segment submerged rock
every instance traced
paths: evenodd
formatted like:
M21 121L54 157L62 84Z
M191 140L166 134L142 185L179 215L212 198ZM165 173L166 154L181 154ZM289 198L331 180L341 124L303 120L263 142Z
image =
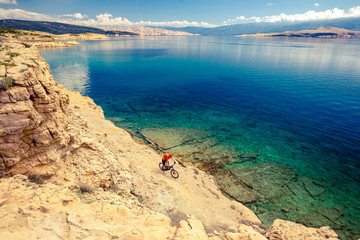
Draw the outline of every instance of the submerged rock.
M191 141L195 141L201 139L210 135L210 132L201 129L179 128L148 128L140 130L140 134L150 142L162 150L167 150L173 148Z
M264 196L268 199L280 197L282 194L281 188L287 184L295 178L297 174L291 167L276 163L270 162L255 165L249 168L233 168L229 169L232 173L248 186L249 186L257 192Z
M241 156L242 152L236 151L234 147L226 145L222 145L217 139L211 137L212 133L206 130L197 128L148 128L140 130L140 134L156 149L162 151L170 151L177 159L182 161L184 165L191 166L195 166L206 171L213 168L218 168L229 162L234 161L232 160Z
M246 185L233 175L230 171L221 169L212 169L208 172L214 176L222 191L226 194L238 201L242 203L247 203L256 201L260 199L260 195L255 191Z
M346 234L342 232L345 228L348 233L350 229L346 229L349 225L343 218L345 214L347 214L346 210L344 208L340 207L327 207L329 208L324 208L318 209L303 216L299 221L300 223L305 225L306 226L320 227L326 225L330 225L341 235Z

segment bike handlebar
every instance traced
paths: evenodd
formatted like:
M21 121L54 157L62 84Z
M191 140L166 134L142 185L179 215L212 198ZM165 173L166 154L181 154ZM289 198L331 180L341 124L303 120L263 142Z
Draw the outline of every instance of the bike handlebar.
M176 163L175 159L172 159L174 163L170 166L174 166Z

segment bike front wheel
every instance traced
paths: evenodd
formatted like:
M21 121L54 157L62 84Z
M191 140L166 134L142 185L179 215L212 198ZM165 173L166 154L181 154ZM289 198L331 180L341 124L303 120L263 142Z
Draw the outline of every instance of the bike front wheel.
M161 161L159 164L159 166L160 170L164 171L163 165Z
M170 172L171 176L176 179L177 178L179 177L179 173L174 169L172 168Z

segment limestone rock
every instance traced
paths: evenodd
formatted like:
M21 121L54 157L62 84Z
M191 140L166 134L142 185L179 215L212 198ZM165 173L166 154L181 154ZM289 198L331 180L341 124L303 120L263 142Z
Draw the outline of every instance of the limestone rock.
M193 215L189 215L187 221L182 220L180 223L180 227L177 229L174 240L191 240L196 239L205 240L209 239L200 220L196 219Z
M267 238L263 235L261 234L251 226L246 225L242 224L241 224L238 229L238 232L241 234L245 234L247 235L249 240L266 240Z
M140 239L171 239L175 232L175 228L171 226L171 220L164 215L150 211L138 212L141 208L134 205L130 209L124 206L124 204L133 204L128 200L124 199L116 195L112 197L113 204L107 203L103 200L99 200L91 204L84 203L69 189L49 183L41 185L30 182L26 176L20 175L16 175L7 179L0 179L0 196L6 197L2 201L0 209L0 239L87 239L135 239L140 237Z
M304 239L319 240L323 240L327 239L330 240L334 240L338 239L338 235L328 227L323 227L319 229L313 228L308 228L302 225L292 222L276 219L266 234L266 237L270 240L282 239L295 240Z
M137 34L144 36L163 36L182 35L186 35L184 36L192 35L196 35L198 34L193 34L181 31L173 31L159 28L141 27L103 27L104 30L108 30L125 31Z
M27 48L20 43L14 42L8 42L3 44L8 50L19 54L11 59L14 66L6 68L7 76L13 78L14 86L5 91L1 91L0 114L0 140L1 144L0 151L0 169L4 170L6 174L27 173L41 166L45 176L53 174L53 170L49 171L45 170L44 165L53 165L59 158L50 156L60 149L65 148L69 142L70 138L66 131L68 123L65 117L65 113L68 103L68 96L57 88L57 84L49 73L49 67L45 61L39 54L38 50L31 48ZM34 62L30 67L23 65L23 61Z
M58 40L105 40L110 39L110 38L103 34L89 33L83 33L79 34L66 34L54 35L54 38ZM69 42L66 42L70 44L70 45L77 44L79 43L74 43L74 41Z

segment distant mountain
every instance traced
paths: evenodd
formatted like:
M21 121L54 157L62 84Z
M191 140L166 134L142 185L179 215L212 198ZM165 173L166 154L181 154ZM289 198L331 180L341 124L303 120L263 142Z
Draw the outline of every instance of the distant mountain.
M336 27L356 31L360 31L360 18L343 18L343 19L311 21L303 22L290 22L268 23L254 23L230 25L213 28L190 27L180 28L168 27L163 29L175 31L181 31L194 34L198 34L206 36L227 36L262 33L276 33L288 31L300 31L304 29L310 30L314 30L320 27ZM93 33L104 34L109 36L126 35L138 35L138 33L122 30L107 30L96 28L54 22L36 21L15 20L9 19L0 20L0 28L13 28L27 30L33 30L51 33L54 34L66 34Z
M254 23L240 24L230 25L213 28L186 27L184 28L165 28L169 30L179 31L183 31L196 34L200 34L206 36L228 36L248 34L264 33L268 33L290 31L299 31L305 29L314 30L320 27L334 27L346 29L356 31L360 31L360 18L341 18L343 19L328 20L324 20L301 22L290 22L268 23Z
M345 39L354 38L360 39L360 31L352 31L340 28L332 27L320 27L315 30L290 31L288 31L280 33L261 33L253 34L237 35L240 37L281 37L312 38L347 38Z
M51 33L54 34L71 34L88 33L92 33L103 34L112 36L117 35L138 35L130 32L122 31L108 31L101 29L74 25L55 22L37 21L14 20L12 19L2 19L0 22L0 28L12 28L26 30L32 30Z
M176 31L168 30L161 28L154 28L138 26L139 27L101 27L101 29L109 31L123 31L132 32L137 34L141 36L185 36L196 35L191 33L180 31Z

